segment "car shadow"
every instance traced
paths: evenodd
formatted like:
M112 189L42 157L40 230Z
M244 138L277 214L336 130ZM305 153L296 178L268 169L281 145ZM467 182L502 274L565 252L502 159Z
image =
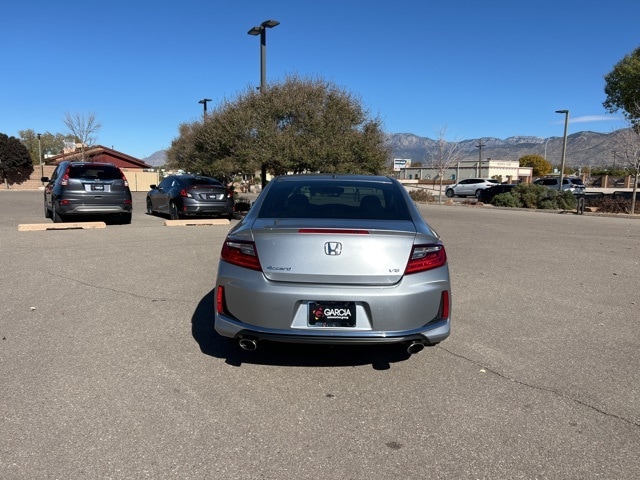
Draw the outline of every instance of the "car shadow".
M204 354L217 358L223 358L228 365L240 367L243 363L299 367L325 367L370 365L376 370L388 370L391 363L405 361L411 356L406 350L406 346L402 344L370 345L332 345L298 344L264 341L260 341L257 349L253 351L246 351L239 346L238 341L220 336L214 328L215 288L201 299L192 315L192 334Z

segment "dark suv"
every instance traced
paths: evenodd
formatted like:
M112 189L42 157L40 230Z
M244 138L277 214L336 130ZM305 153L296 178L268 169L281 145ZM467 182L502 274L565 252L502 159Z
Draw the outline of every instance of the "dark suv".
M55 223L62 222L73 216L103 216L114 217L124 224L131 224L132 212L132 198L127 179L121 170L113 164L103 163L63 161L56 168L51 178L42 177L42 182L46 184L44 191L44 213L46 218L52 218Z

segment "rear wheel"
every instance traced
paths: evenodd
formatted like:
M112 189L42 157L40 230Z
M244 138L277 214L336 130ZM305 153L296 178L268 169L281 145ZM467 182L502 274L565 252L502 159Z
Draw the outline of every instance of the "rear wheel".
M475 195L476 199L479 199L481 195L482 191L483 190L480 189L476 190Z
M152 202L150 198L147 198L146 205L147 214L150 215L154 215L153 207Z
M44 208L44 214L45 218L51 218L52 216L51 212L47 207L45 203Z
M130 213L125 213L121 214L120 219L120 223L123 224L130 224L132 220L132 213L128 212Z
M174 202L170 202L169 207L169 215L171 220L177 220L181 217L179 217L178 209L175 203Z
M55 205L54 206L53 204L51 213L52 217L54 223L62 223L65 221L65 217L59 214L56 210Z
M445 193L447 197L452 198L454 195L454 191L451 189L447 189Z

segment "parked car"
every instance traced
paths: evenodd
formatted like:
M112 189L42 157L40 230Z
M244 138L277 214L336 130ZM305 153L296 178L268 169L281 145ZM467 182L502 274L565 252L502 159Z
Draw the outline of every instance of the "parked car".
M447 187L445 191L446 196L450 198L457 196L463 197L468 196L474 196L478 198L482 190L490 187L499 184L499 180L484 178L471 178L462 180L455 184Z
M495 196L503 193L507 193L514 189L518 184L498 184L485 189L481 190L478 196L478 200L484 203L491 203Z
M158 213L167 215L174 220L187 216L224 216L230 219L234 216L234 198L233 191L214 178L199 175L179 174L165 177L158 185L151 185L151 190L147 193L146 202L147 213L151 215Z
M277 177L269 182L246 216L230 230L222 246L215 290L215 330L224 337L237 339L242 348L253 351L261 340L299 343L360 344L405 343L410 354L444 340L450 333L451 289L446 252L439 236L425 221L406 190L396 179L379 176L353 175L292 175Z
M115 165L107 163L63 161L55 169L51 178L42 177L41 181L46 184L44 188L44 214L46 218L51 218L56 223L66 221L69 217L88 216L102 216L115 217L123 224L131 224L132 214L132 197L128 182L123 172Z
M584 194L586 188L583 182L580 178L574 177L563 177L562 190L570 191L575 194ZM539 185L545 186L550 188L558 190L559 183L560 181L559 177L549 177L547 178L542 178L535 181L534 180L534 184Z

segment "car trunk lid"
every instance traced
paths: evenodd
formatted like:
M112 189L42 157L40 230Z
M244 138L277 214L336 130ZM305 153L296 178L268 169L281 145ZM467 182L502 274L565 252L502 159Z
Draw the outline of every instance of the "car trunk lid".
M388 285L397 283L402 277L414 244L416 232L412 221L396 221L389 229L389 223L372 220L365 223L350 221L340 222L335 220L332 224L318 225L316 221L308 223L297 221L295 227L284 220L268 222L256 222L252 231L264 276L273 281L312 283L371 285Z

